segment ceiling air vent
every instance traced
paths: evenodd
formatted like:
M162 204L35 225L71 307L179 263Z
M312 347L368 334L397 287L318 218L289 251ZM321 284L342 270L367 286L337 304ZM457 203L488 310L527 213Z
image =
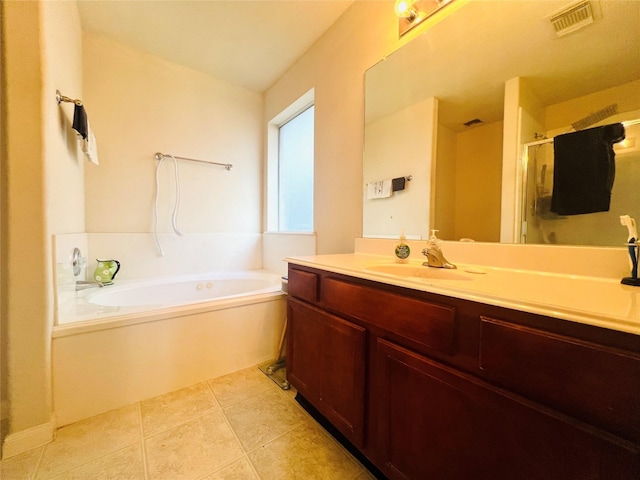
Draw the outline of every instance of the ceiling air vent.
M594 19L591 4L589 0L580 0L571 4L550 15L549 18L557 36L562 36L568 34L593 23Z

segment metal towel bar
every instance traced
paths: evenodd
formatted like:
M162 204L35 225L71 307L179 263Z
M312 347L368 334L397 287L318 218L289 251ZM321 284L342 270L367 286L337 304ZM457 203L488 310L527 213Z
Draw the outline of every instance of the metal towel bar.
M83 104L81 100L77 99L73 99L69 97L62 95L60 91L56 89L56 100L59 105L62 102L74 103L75 105L82 106Z
M173 158L181 160L189 161L207 164L213 165L217 165L222 166L228 171L233 167L233 164L207 161L202 160L176 156L169 154L164 154L159 152L155 154L155 159L158 161L165 157Z

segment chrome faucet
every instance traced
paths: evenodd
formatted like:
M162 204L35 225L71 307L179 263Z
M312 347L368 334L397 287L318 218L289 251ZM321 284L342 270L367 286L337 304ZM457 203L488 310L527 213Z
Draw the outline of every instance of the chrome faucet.
M457 269L456 265L449 262L445 258L439 245L439 240L435 234L438 230L432 230L431 236L430 236L427 247L422 250L422 254L427 257L427 261L422 264L425 266L438 268Z
M97 288L101 288L105 285L101 282L95 281L76 281L76 291L78 291L90 288L99 287Z

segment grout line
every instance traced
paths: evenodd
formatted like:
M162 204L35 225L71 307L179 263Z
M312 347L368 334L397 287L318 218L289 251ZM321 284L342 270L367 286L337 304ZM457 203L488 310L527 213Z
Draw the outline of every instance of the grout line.
M251 469L255 474L258 479L262 479L262 478L251 460L249 457L248 453L246 456L246 459Z
M74 464L64 470L49 472L46 475L47 478L51 478L59 476L72 470L83 466L109 455L129 447L137 442L135 442L110 448L106 451L98 455L86 459L81 463ZM42 461L44 457L45 449L56 442L60 441L58 434L59 429L61 428L56 429L56 433L54 441L44 445L40 457L36 471L34 473L34 479L38 476L39 471L42 466ZM88 419L78 421L60 428L71 427L73 425L77 425L93 418L101 416L117 410L131 407L137 404L134 403L121 407L93 416ZM138 412L140 411L138 407Z
M163 425L161 429L145 436L144 430L142 436L143 440L152 438L160 434L189 423L202 417L216 413L222 413L222 409L214 395L212 395L214 403L213 410L210 410L199 413L192 417L188 419L174 425L167 426ZM185 389L195 387L193 386L201 385L207 382L200 382L189 387L185 387ZM210 389L205 387L211 394ZM178 390L168 393L173 393L180 390Z
M221 411L222 415L225 422L229 428L233 435L236 441L245 455L248 453L247 451L240 440L236 432L223 409Z
M213 398L220 410L219 411L222 415L223 419L225 423L228 427L241 451L243 452L241 456L234 459L213 472L210 472L206 475L201 478L203 478L222 469L243 458L248 462L251 468L259 479L260 477L248 457L247 452L239 438L235 430L232 426L224 410L220 404L214 392L212 387L208 380L206 383Z
M252 466L245 453L242 455L233 459L222 465L218 468L215 470L206 473L196 479L197 480L201 480L206 478L228 467L233 464L242 459L246 459L251 466ZM260 478L259 475L258 478Z
M270 390L271 387L265 387L262 389L249 394L245 397L241 398L223 406L218 402L222 410L225 410L235 406L240 403L260 395ZM215 397L215 393L211 392L213 393ZM217 396L216 399L217 401Z
M59 476L66 474L71 471L84 466L125 449L137 444L139 442L129 443L130 444L120 446L114 450L111 450L101 455L96 456L92 457L81 463L76 464L64 470L51 472L47 474L47 476L42 478L64 478Z
M224 408L220 408L225 421L229 427L233 435L240 446L241 449L244 453L244 457L247 461L258 479L262 478L249 457L249 453L253 452L261 448L263 448L267 445L298 427L304 424L304 420L298 424L294 425L288 430L267 442L258 446L251 450L247 450L242 443L231 423ZM246 401L263 394L269 391L272 387L270 387L240 400L229 405L229 407L235 406ZM273 389L274 388L281 390L277 385L273 384Z
M144 435L144 431L142 413L142 402L138 402L138 412L140 433L141 451L143 467L144 476L145 480L149 479L148 470L147 459L146 444Z
M264 448L268 445L288 434L294 430L304 425L308 420L306 419L299 422L301 423L296 424L287 430L268 441L261 445L259 445L252 449L246 452L247 454L252 453L262 448Z
M345 456L354 466L356 466L357 471L350 480L354 480L363 473L370 473L351 453L332 436L307 412L302 409L307 418L276 437L263 444L258 446L247 452L247 458L251 452L252 453L264 448L286 435L308 423L315 425L320 430L321 434L328 438ZM253 468L253 464L249 458L249 462Z
M36 463L36 465L33 471L29 477L31 479L35 479L37 475L39 469L41 465L45 450L48 444L46 444L42 446L40 454ZM54 440L55 442L55 437Z
M171 426L159 431L153 433L143 438L143 440L148 440L153 438L159 435L164 434L170 431L175 429L189 424L199 420L204 417L215 414L222 413L221 411L215 410L208 412L202 413L188 419L177 424Z
M206 384L207 390L208 390L216 405L219 407L220 411L224 410L223 409L214 392L209 380L208 380L204 382Z

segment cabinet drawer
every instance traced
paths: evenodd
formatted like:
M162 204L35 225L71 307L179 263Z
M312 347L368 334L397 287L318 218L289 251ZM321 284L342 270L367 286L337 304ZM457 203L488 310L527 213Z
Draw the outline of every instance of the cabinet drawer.
M435 350L449 354L453 353L455 326L455 308L424 301L331 278L323 278L321 289L321 301L327 307L363 321L392 333L397 337L403 337L430 350Z
M304 271L293 268L289 268L288 275L288 294L306 301L314 303L317 301L318 283L318 275L314 273Z
M558 409L568 414L588 421L636 442L640 442L640 355L615 349L501 321L482 317L481 322L480 368L484 370L488 377L505 387Z

